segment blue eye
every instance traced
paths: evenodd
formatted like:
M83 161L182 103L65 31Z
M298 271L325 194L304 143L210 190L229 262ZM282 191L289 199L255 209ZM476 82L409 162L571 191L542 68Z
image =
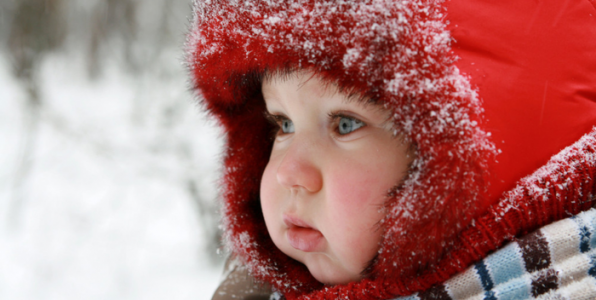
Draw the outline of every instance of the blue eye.
M294 133L294 126L292 121L288 119L282 119L281 122L281 130L284 134L289 133Z
M364 126L365 125L362 121L355 119L343 116L340 116L338 126L338 131L340 135L345 135L350 133Z

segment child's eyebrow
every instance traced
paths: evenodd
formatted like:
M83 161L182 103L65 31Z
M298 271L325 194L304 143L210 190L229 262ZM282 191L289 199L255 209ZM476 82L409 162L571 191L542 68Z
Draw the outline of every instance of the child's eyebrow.
M345 96L344 102L347 103L356 102L363 105L367 107L370 105L379 105L379 99L371 94L371 92L363 91L348 87L343 87L337 84L333 84L335 89L334 93L339 93Z
M372 105L378 105L380 101L376 98L369 95L365 93L354 91L350 91L347 95L346 99L348 100L346 101L355 101L364 104L365 106Z
M380 104L379 99L371 97L365 94L357 92L351 92L347 94L343 102L347 104L355 103L355 104L360 106L366 110L379 110L383 111L388 110L384 106Z

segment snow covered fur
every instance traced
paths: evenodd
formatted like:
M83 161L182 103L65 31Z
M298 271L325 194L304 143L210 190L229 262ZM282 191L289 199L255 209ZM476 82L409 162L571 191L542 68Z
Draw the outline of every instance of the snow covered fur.
M482 213L523 176L531 173L564 147L588 132L596 122L595 89L584 84L595 78L596 58L588 54L596 48L594 41L580 45L583 52L565 56L582 62L573 72L584 72L581 84L573 83L574 90L557 89L557 82L552 79L550 87L571 95L582 118L569 117L560 123L550 122L546 102L526 101L534 83L544 84L540 69L529 69L527 87L518 93L501 79L508 80L500 63L514 65L520 74L518 61L533 59L532 52L506 59L490 53L505 50L476 42L485 40L496 45L507 45L516 20L530 20L523 12L534 12L534 22L553 17L552 12L562 10L553 3L528 10L526 1L503 0L497 7L513 7L501 11L481 1L400 0L334 1L295 0L281 1L231 0L208 0L194 2L193 21L185 48L192 85L202 105L219 120L227 139L223 185L223 221L227 245L249 268L256 278L270 283L288 299L336 299L344 296L353 299L384 299L425 289L465 268L515 235L536 229L537 223L514 232L502 233L486 252L468 254L469 260L454 259L457 249L475 249L486 245L461 246L464 242L478 243L487 241L477 236L467 240L458 236ZM382 221L385 231L383 241L369 278L342 286L326 287L315 280L304 266L286 256L274 246L267 232L260 207L259 196L260 179L271 151L270 126L263 116L265 107L260 88L260 79L266 72L309 69L348 92L359 93L378 102L393 113L394 129L416 145L417 158L405 183L387 197L387 215ZM569 25L569 16L582 15L581 26L561 27L572 37L582 34L596 37L596 20L587 16L584 9L595 9L587 0L574 1L558 18L560 24ZM535 143L540 155L532 156L532 148L518 156L519 140L536 135L522 128L510 129L507 125L523 117L525 124L560 127L552 141ZM516 114L498 105L507 101L513 107L521 103L524 111L513 121L507 117ZM495 23L503 28L498 34L474 31ZM503 149L504 162L496 163L497 148ZM518 18L502 18L514 9ZM478 13L468 11L473 5L480 6ZM479 86L482 103L472 85ZM525 37L526 41L538 38L534 34ZM542 114L526 114L542 108Z

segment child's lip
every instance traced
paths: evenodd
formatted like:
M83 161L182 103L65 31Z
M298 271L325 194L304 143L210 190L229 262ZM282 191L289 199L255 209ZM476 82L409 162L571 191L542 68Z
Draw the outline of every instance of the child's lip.
M316 228L308 223L297 217L292 215L286 214L283 215L283 220L286 225L288 228L295 227L300 227L312 229L316 230Z
M306 252L312 252L321 250L323 238L323 236L321 232L299 218L289 215L284 214L283 218L286 225L287 226L286 237L289 243L293 248Z

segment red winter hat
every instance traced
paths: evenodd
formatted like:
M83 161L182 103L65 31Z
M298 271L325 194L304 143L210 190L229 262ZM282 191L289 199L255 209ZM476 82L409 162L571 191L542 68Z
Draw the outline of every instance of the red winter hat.
M558 4L534 3L467 1L445 3L431 0L421 1L278 1L231 0L194 2L194 19L185 48L193 86L205 108L218 118L226 133L227 143L223 184L223 207L225 235L229 248L241 258L257 278L269 282L289 298L325 289L301 264L289 258L274 246L267 232L260 207L259 194L260 180L271 150L270 127L262 114L265 108L260 89L259 74L279 70L308 69L346 89L365 93L392 111L395 128L416 145L417 155L412 172L401 189L388 198L383 241L369 279L335 288L337 297L366 286L386 287L431 269L454 242L457 234L480 212L493 203L521 177L532 172L565 146L576 140L596 123L596 23L594 7L586 0ZM502 151L495 164L495 145ZM371 294L388 296L379 291Z

